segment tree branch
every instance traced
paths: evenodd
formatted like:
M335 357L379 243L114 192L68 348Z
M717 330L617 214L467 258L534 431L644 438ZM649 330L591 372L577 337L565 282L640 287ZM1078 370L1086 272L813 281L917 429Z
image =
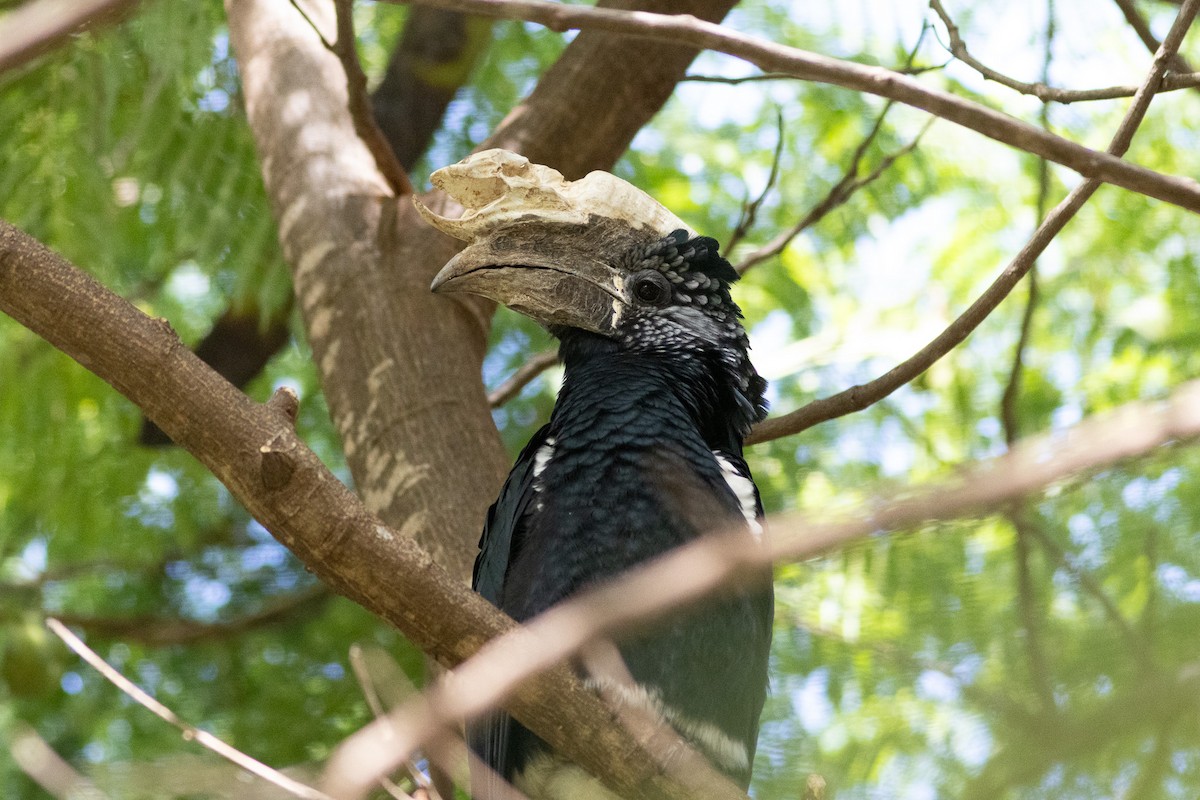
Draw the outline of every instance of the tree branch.
M499 407L506 403L518 394L527 385L546 370L558 363L559 359L557 349L550 349L535 354L519 367L512 375L488 394L488 403L493 408Z
M569 179L577 179L593 169L610 169L636 134L666 102L698 52L697 48L677 41L649 49L641 42L595 30L584 30L568 46L558 61L543 75L531 96L512 111L479 148L500 147L519 152L537 163L553 166ZM652 8L661 13L683 15L690 19L719 21L738 0L603 0L598 5L608 8L587 9L613 14L632 13L620 9Z
M506 471L508 460L489 412L478 372L484 351L487 319L472 312L479 306L443 301L427 292L434 271L457 251L457 245L424 225L407 199L397 200L356 131L350 115L346 75L340 60L323 45L314 25L325 31L334 29L333 6L328 3L306 3L311 24L283 0L231 0L227 5L232 45L238 60L247 112L301 314L333 420L355 482L368 508L396 526L413 519L412 533L436 560L465 581L470 571L477 526ZM458 435L472 442L473 459L463 459ZM305 113L297 114L290 103L304 97Z
M784 120L781 112L777 109L776 123L777 139L771 163L771 169L762 190L757 197L744 202L734 229L725 240L724 248L727 253L732 252L755 224L760 207L774 186L778 178L783 151L786 141Z
M408 202L396 203L348 118L345 73L308 23L282 0L227 0L231 37L241 73L247 110L302 316L332 416L356 484L367 506L393 525L409 524L422 545L464 581L469 577L480 523L509 467L479 376L494 304L478 298L432 296L427 289L433 275L462 246L425 225ZM619 37L591 31L576 38L538 84L533 94L500 125L492 140L575 177L595 168L608 168L669 95L696 52L686 47L647 48ZM735 0L656 0L666 8L719 18ZM325 31L331 27L331 8L326 2L310 8ZM288 98L305 97L307 114L295 114ZM447 201L436 194L425 201L436 209ZM460 457L468 447L474 458Z
M356 38L353 25L352 0L334 0L336 10L337 30L337 39L332 48L342 64L346 76L349 112L357 133L373 156L376 165L396 196L413 194L413 188L404 169L375 119L367 88L367 79L358 58Z
M1151 30L1147 21L1137 8L1133 0L1114 0L1124 16L1127 22L1134 30L1149 52L1154 53L1162 46ZM1169 61L1168 68L1178 73L1189 73L1193 71L1186 59L1177 53Z
M930 6L945 25L949 39L949 50L956 59L973 69L986 79L1000 84L1023 94L1034 96L1043 102L1071 103L1115 99L1134 96L1137 86L1118 86L1081 90L1073 90L1054 87L1044 78L1035 84L1021 81L992 69L971 54L958 28L939 0L930 0ZM1164 75L1162 84L1159 88L1159 93L1183 89L1200 87L1200 73L1185 70ZM1151 48L1152 53L1159 46L1156 41ZM1177 64L1171 69L1179 69Z
M1053 685L1043 640L1042 617L1032 573L1030 543L1034 526L1030 521L1027 505L1018 501L1004 513L1015 532L1014 557L1016 578L1016 593L1030 679L1041 704L1043 713L1049 715L1057 711ZM1035 258L1028 271L1028 295L1022 315L1019 335L1015 345L1009 375L1000 402L1000 417L1006 444L1011 448L1021 436L1017 410L1024 373L1024 355L1032 334L1032 324L1039 300L1037 263ZM1052 62L1055 27L1054 0L1047 0L1047 22L1043 49L1042 82L1048 82ZM1035 220L1041 220L1045 217L1049 194L1049 165L1045 159L1039 159ZM1049 102L1043 101L1039 116L1042 127L1049 130ZM949 29L953 24L942 10L939 0L929 0ZM950 37L965 52L955 27Z
M1094 756L1116 737L1141 733L1148 728L1157 732L1171 730L1177 719L1191 719L1195 714L1200 696L1200 663L1192 662L1182 666L1173 674L1143 677L1136 680L1128 687L1099 698L1090 707L1080 708L1070 717L1060 715L1051 719L1039 718L1030 722L1028 735L995 752L958 795L964 800L987 800L1010 795L1013 787L1033 783L1056 763L1075 758Z
M947 328L915 355L878 378L816 401L781 417L770 418L754 427L746 443L754 444L797 433L819 423L866 408L912 380L964 340L999 304L1034 265L1037 258L1100 185L1100 178L1090 178L1074 188L1044 220L1027 243L982 295ZM1127 150L1134 134L1143 119L1172 54L1177 50L1200 6L1200 0L1185 0L1167 38L1155 58L1151 70L1139 88L1108 149L1111 156L1120 156Z
M1046 132L1010 116L946 92L927 87L912 78L884 68L867 66L773 43L683 15L678 16L567 5L540 0L390 0L394 2L412 2L497 17L532 21L556 30L591 28L690 45L743 58L764 71L786 72L798 78L836 85L892 99L924 110L1000 142L1059 163L1088 178L1098 179L1200 213L1200 184L1189 178L1169 176L1125 162L1110 153L1101 153Z
M771 240L749 254L734 267L740 275L760 263L779 254L801 233L819 222L834 210L848 202L857 191L879 179L897 160L915 150L933 120L931 119L909 143L895 152L885 156L871 172L864 176L859 175L862 159L882 129L883 122L892 105L888 103L880 112L867 135L859 142L841 179L830 188L823 198L819 201L790 228L780 233Z
M428 7L412 8L405 19L403 31L393 50L383 77L370 97L375 119L403 168L410 171L425 152L442 122L445 111L457 92L467 81L491 40L492 21Z
M45 624L72 650L110 682L135 701L182 732L185 740L194 741L250 773L304 800L334 800L328 796L283 774L229 745L212 734L183 721L175 713L152 697L105 661L57 619L49 618Z
M136 4L136 0L32 0L5 14L0 20L0 73L16 68L55 47L82 29L121 18Z
M261 523L327 582L400 627L413 642L448 666L468 658L486 639L513 628L513 623L438 567L410 538L377 522L296 437L291 427L295 398L285 391L266 405L255 404L198 361L160 321L152 320L7 224L0 224L0 308L74 357L139 404L155 421L210 468ZM746 547L745 536L708 538L637 570L616 584L586 594L545 614L518 635L489 643L488 652L508 653L519 667L499 674L489 666L459 669L457 684L477 704L485 690L504 696L532 669L544 669L578 647L589 634L580 621L598 620L601 632L680 606L730 579L758 577L764 565L778 560L811 556L873 533L969 514L1038 490L1063 477L1144 453L1169 441L1200 438L1200 382L1182 385L1167 402L1132 404L1111 415L1085 421L1070 431L1020 444L1008 454L964 472L959 479L873 508L861 518L839 523L811 524L785 517L779 527L789 533L768 539L761 548ZM683 790L667 779L613 723L606 708L561 665L516 690L508 705L519 718L557 749L597 773L609 774L618 791L679 798L724 796L699 773L683 777Z

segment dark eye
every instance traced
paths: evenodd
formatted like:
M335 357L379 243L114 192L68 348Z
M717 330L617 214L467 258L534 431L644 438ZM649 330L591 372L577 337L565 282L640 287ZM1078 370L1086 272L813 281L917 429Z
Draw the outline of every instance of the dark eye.
M666 305L671 297L671 287L669 282L659 273L655 271L646 271L635 276L633 280L633 294L643 304L659 307Z

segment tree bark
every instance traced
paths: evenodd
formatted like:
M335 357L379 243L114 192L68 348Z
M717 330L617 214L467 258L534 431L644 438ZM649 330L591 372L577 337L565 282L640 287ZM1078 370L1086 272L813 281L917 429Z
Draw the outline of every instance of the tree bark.
M392 196L355 131L347 110L346 83L338 58L323 48L314 30L286 0L234 0L228 4L232 38L241 70L249 120L257 142L267 189L279 221L281 241L329 406L358 490L367 506L417 539L438 561L463 580L469 575L475 532L507 466L479 376L489 322L480 308L433 298L428 291L434 263L443 263L456 251L452 242L421 224L407 197L400 203ZM312 9L309 16L318 24L332 24L331 16Z

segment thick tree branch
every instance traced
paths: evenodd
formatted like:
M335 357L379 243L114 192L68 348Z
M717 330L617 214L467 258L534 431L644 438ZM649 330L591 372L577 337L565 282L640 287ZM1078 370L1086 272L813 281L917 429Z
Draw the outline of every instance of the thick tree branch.
M10 226L0 224L0 308L45 337L139 403L152 418L210 468L269 530L329 583L396 624L419 646L451 666L472 654L485 639L512 628L510 621L435 565L411 539L376 522L296 437L290 423L294 400L285 392L265 406L252 402L193 357L161 321L152 320ZM1006 455L965 472L958 480L874 507L860 518L817 525L786 517L762 548L746 547L745 536L711 538L682 549L544 615L519 634L487 645L517 667L498 671L495 664L460 669L456 684L486 706L485 691L503 697L533 670L546 669L595 635L689 602L727 580L760 576L763 565L777 560L807 557L871 534L974 513L1041 489L1067 476L1141 454L1166 443L1200 437L1200 382L1181 386L1167 402L1134 404L1065 432L1018 445ZM598 772L614 769L619 789L662 797L716 796L706 781L679 792L616 731L599 699L581 688L568 669L556 666L539 679L518 688L509 705L520 718L559 749Z
M479 377L487 321L476 306L438 300L427 291L433 272L456 251L457 245L422 224L406 198L398 202L357 133L348 110L347 82L342 64L323 44L314 27L330 32L336 23L330 3L304 3L312 24L284 0L229 0L231 42L239 62L248 113L304 323L331 412L358 490L369 508L394 525L406 524L436 560L464 580L469 576L478 525L505 472L508 462L489 412ZM471 441L473 459L461 459L462 441Z
M442 121L446 108L457 92L466 82L491 39L492 21L428 7L412 8L406 19L403 31L393 50L383 78L370 97L376 121L404 169L411 170L425 151Z
M800 432L819 423L866 408L915 378L964 340L999 304L1033 266L1039 256L1101 184L1100 178L1089 178L1074 189L1044 220L1027 243L982 295L947 328L919 352L879 378L816 401L781 417L770 418L755 427L747 439L747 444L753 444ZM1200 6L1200 0L1185 0L1180 12L1112 140L1109 149L1111 155L1120 156L1127 150L1138 127L1143 119L1172 54L1176 52Z
M1114 155L1094 151L985 106L924 85L914 79L884 68L867 66L769 42L690 17L575 6L537 0L402 0L479 14L537 22L555 30L593 28L699 47L743 58L766 71L785 72L802 79L832 84L888 98L926 111L1005 144L1054 161L1081 174L1200 213L1200 184L1189 178L1165 175L1124 161Z
M296 397L283 389L266 404L255 403L198 360L181 342L164 320L153 320L11 225L0 221L0 309L59 348L139 405L151 419L213 472L254 517L326 583L398 627L416 645L443 665L454 666L474 653L486 641L516 625L442 568L407 534L417 526L411 522L401 531L385 527L309 450L293 431ZM743 797L711 770L676 776L650 757L642 744L617 724L608 708L563 665L517 690L507 705L514 715L555 748L626 794L675 799Z
M333 417L356 483L368 507L396 526L406 522L434 557L464 579L469 575L480 523L509 466L478 377L493 305L480 299L432 297L427 290L433 275L461 246L425 225L408 202L397 205L349 120L344 72L310 25L285 0L228 0L231 36L242 76L248 113L307 332ZM695 53L687 47L643 48L620 37L594 32L576 38L522 106L510 114L494 136L510 148L576 176L591 169L610 167L635 133L660 108ZM719 18L734 0L672 0L669 8ZM327 3L304 4L322 30L330 30L333 16ZM435 209L445 200L435 196L426 200Z
M82 29L111 20L119 19L136 4L136 0L31 0L0 18L0 73L14 68L48 51Z

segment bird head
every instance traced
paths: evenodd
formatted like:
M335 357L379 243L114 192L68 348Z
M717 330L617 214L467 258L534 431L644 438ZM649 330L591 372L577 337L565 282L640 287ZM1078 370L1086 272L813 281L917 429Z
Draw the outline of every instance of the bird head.
M723 372L748 423L765 417L764 382L751 366L740 310L730 297L730 288L739 276L720 254L716 240L695 235L682 221L646 193L607 172L593 172L578 181L566 181L560 173L510 152L497 149L478 153L432 174L433 183L464 207L458 219L440 216L416 199L417 210L436 228L469 244L436 275L431 288L437 292L467 292L488 297L532 318L560 336L566 330L584 330L615 341L625 350L704 359Z

